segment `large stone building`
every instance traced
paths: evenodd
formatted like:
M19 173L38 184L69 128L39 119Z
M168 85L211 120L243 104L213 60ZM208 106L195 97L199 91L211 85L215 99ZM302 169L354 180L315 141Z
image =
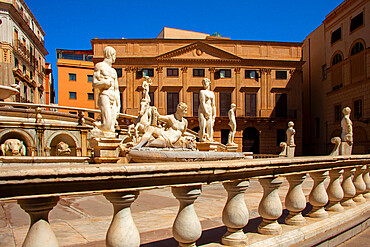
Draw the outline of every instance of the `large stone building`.
M24 0L0 0L0 84L5 85L20 84L20 94L9 99L12 101L36 103L45 103L44 85L45 81L45 57L48 53L44 45L44 32L34 16L27 6Z
M202 88L202 78L210 78L216 97L217 116L215 126L215 140L226 143L229 130L227 113L231 103L236 103L237 130L235 141L239 146L239 151L252 151L256 153L278 153L281 149L279 145L281 141L285 141L285 131L289 120L295 121L297 150L297 155L302 153L302 110L301 90L302 78L301 43L285 42L250 41L239 41L206 34L168 28L164 28L156 39L95 39L91 41L93 49L93 62L97 63L103 59L103 49L107 46L111 46L117 50L117 59L113 66L118 73L123 113L138 115L141 95L141 86L144 76L150 76L153 80L150 90L151 102L157 107L160 114L169 114L174 112L178 103L182 101L188 104L188 114L189 128L197 130L198 124L197 116L199 92Z
M307 62L303 66L303 88L304 98L303 109L304 149L307 154L329 154L333 145L329 142L332 137L341 135L340 121L343 116L342 109L348 105L352 110L351 118L354 126L354 142L353 153L370 153L370 55L369 51L370 35L370 0L346 0L326 16L322 24L305 39L303 46L303 60Z

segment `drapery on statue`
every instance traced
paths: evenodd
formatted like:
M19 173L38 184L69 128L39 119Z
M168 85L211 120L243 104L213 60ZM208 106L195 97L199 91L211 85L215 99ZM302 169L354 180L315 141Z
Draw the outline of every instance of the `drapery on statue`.
M234 145L232 146L238 145L234 143L234 138L236 131L236 125L235 110L236 106L233 102L230 107L231 108L228 112L229 122L228 124L231 130L230 131L228 137L228 141L227 145Z
M296 132L294 128L293 129L294 125L294 122L290 121L289 123L288 121L288 128L286 132L287 140L287 146L295 146L294 137L294 136Z
M1 147L2 155L7 156L26 156L26 148L22 141L21 141L17 139L7 139L0 147Z
M131 149L135 150L139 149L144 146L151 147L163 148L174 147L177 142L178 142L185 132L187 128L188 122L184 117L187 112L187 105L182 102L177 105L177 109L176 113L170 115L162 116L158 114L158 120L166 123L165 127L149 125L147 128L139 143Z
M99 90L98 105L101 110L101 122L94 122L95 125L100 131L103 136L110 137L114 136L116 122L120 107L120 96L118 83L117 78L117 74L115 70L112 66L116 59L116 52L114 48L108 46L104 50L104 60L96 64L94 70L93 84L93 88ZM97 130L93 131L93 132L97 133Z
M149 76L145 76L142 85L143 90L142 95L142 99L146 100L149 104L151 102L149 94L150 89L149 88L152 83L152 81L150 77Z
M341 136L342 142L347 142L350 147L353 143L353 131L352 122L349 117L350 117L351 110L349 107L345 107L342 111L344 115L343 119L341 121L341 125L342 131Z
M213 142L213 128L216 116L215 96L214 93L210 90L210 86L211 82L208 78L204 78L202 82L204 89L199 91L199 104L198 113L199 129L200 127L199 134L199 142Z

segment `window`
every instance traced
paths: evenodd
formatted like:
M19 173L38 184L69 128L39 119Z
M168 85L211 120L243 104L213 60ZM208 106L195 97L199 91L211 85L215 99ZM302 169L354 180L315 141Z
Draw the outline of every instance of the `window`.
M341 105L335 105L334 108L334 112L335 110L334 115L334 120L336 121L340 121L341 119Z
M193 77L204 77L205 75L205 69L193 69Z
M276 101L275 110L275 116L278 117L287 117L287 95L286 93L283 93L279 94L275 94L275 103Z
M327 69L326 64L322 66L322 80L326 80L327 78Z
M358 99L360 100L355 100L354 103L354 118L356 119L360 119L363 115L362 99Z
M245 70L245 78L248 79L257 79L257 74L255 70Z
M117 78L121 78L122 76L122 68L115 68L117 74Z
M199 92L193 92L193 116L196 117L198 116L199 100Z
M142 72L142 77L149 76L149 77L153 77L154 75L154 69L143 69Z
M94 93L87 93L88 96L88 100L94 100Z
M228 116L228 112L230 108L231 102L231 93L225 93L221 92L220 95L220 107L219 105L220 112L220 116Z
M331 44L333 44L339 40L341 39L341 28L339 28L333 32L331 36Z
M25 100L27 101L28 96L27 98L27 93L28 89L27 91L27 85L24 84L23 87L23 91Z
M87 81L89 82L93 82L93 75L87 75Z
M93 118L94 120L94 113L92 112L88 112L88 116L89 118Z
M69 99L76 99L77 97L77 93L75 92L69 92Z
M26 75L27 71L26 66L24 65L22 66L23 74Z
M338 54L335 54L332 61L332 65L335 65L342 61L342 55L340 53L336 53Z
M32 81L33 77L33 73L34 72L30 71L30 78Z
M255 93L245 93L245 116L252 117L258 116L257 115L257 107L256 102L257 94Z
M286 134L286 130L284 129L277 129L277 140L276 145L279 146L280 146L281 141L282 142L285 142L286 140L285 136Z
M178 68L167 68L167 77L177 77L179 76L179 72Z
M363 43L359 42L358 42L352 47L351 52L351 56L352 56L362 51L363 49L364 51L364 47Z
M17 58L15 58L14 63L15 68L19 68L19 62Z
M69 80L72 81L76 81L76 74L72 73L69 73Z
M286 80L287 78L287 71L276 71L275 74L275 78L277 79Z
M215 79L226 78L231 78L231 69L220 69L222 70L217 70L215 73Z
M154 92L149 92L150 102L150 106L154 106Z
M355 17L351 19L350 28L350 30L351 32L355 30L363 25L363 12L362 12L356 16Z
M167 114L172 114L176 112L177 106L179 102L179 93L177 92L167 92Z
M228 137L230 130L228 129L221 129L221 143L225 145L228 143Z

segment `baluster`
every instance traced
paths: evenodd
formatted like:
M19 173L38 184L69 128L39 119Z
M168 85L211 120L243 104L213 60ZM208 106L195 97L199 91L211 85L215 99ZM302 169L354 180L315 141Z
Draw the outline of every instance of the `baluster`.
M328 217L328 213L325 210L324 206L327 204L328 200L328 196L325 189L324 183L325 179L329 177L329 172L327 171L321 171L317 172L314 172L310 173L310 175L314 181L314 184L309 196L309 201L310 203L313 207L310 213L309 214L310 217L317 218L323 218Z
M201 184L196 186L172 187L172 193L180 203L179 210L175 220L173 224L172 231L174 237L179 243L179 247L192 247L196 246L195 242L199 239L202 233L201 225L194 208L194 201L197 199L201 192Z
M239 246L247 244L247 238L243 231L243 227L247 225L249 219L249 215L247 207L244 200L244 194L249 185L249 181L237 180L223 183L224 188L226 189L228 194L228 198L222 214L222 219L223 223L227 226L227 231L222 238L222 244L229 246Z
M130 206L137 198L139 194L139 191L130 191L128 192L119 192L105 193L104 196L113 204L114 212L113 216L112 221L107 232L106 239L106 247L135 247L140 245L140 239L139 232L134 222L131 214L131 210Z
M48 215L50 211L54 208L59 200L59 197L47 197L43 198L21 199L18 202L18 203L22 209L26 211L29 215L31 220L30 227L27 234L22 246L25 247L38 247L42 246L55 247L59 246L58 242L54 233L52 230L48 221Z
M289 211L289 215L285 218L285 223L291 225L304 225L306 222L305 218L302 215L301 211L305 209L306 205L306 201L305 196L303 192L302 185L307 175L303 174L293 174L295 175L290 175L286 177L289 183L289 190L285 199L285 205L286 207Z
M327 191L329 199L329 204L327 208L325 209L328 211L335 211L339 212L344 210L344 209L340 203L344 196L344 193L342 188L340 184L340 178L343 173L343 169L334 169L336 170L331 170L329 173L330 179L330 183L327 189Z
M366 200L363 195L366 189L366 185L363 179L363 173L365 172L366 168L366 166L357 166L356 169L353 180L354 185L356 189L356 194L354 198L352 199L356 202L361 203L366 201Z
M282 228L276 220L282 215L282 204L279 197L278 193L278 189L282 183L282 178L260 178L259 181L264 191L263 197L260 202L258 209L259 213L263 219L263 221L258 227L258 232L262 234L271 235L279 234L282 232Z
M354 175L355 169L356 168L348 168L344 169L343 177L342 186L344 193L344 197L341 203L342 206L345 207L352 207L356 206L356 204L353 200L352 198L356 195L356 189L353 183L352 178L353 173Z
M365 198L368 199L370 198L370 174L369 176L370 169L370 165L367 165L367 168L365 172L363 177L364 179L364 181L366 185L366 189L364 195Z

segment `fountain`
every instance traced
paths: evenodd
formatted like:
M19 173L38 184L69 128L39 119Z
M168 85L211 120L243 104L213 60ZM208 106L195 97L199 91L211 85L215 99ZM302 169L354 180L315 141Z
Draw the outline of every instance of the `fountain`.
M9 86L0 85L0 100L3 100L9 98L9 97L14 95L19 94L19 90L20 86L16 84L11 84L13 85Z

